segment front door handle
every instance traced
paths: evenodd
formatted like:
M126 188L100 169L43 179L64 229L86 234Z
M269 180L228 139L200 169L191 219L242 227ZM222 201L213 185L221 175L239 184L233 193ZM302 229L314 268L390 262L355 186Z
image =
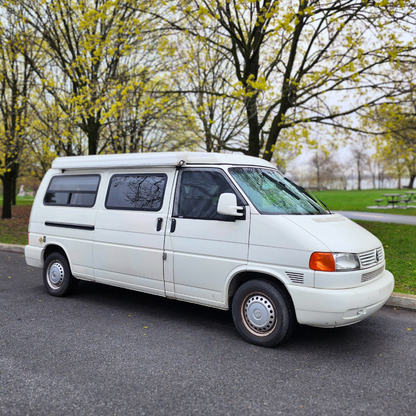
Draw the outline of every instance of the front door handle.
M173 219L171 221L171 226L170 231L171 233L175 232L176 228L176 219L171 218Z
M157 220L157 226L156 231L160 231L162 227L163 220L164 219L159 217Z

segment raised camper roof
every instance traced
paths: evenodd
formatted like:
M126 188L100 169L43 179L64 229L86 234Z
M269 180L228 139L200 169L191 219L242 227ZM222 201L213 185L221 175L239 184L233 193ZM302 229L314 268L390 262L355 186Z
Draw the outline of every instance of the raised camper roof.
M208 153L196 152L163 152L161 153L139 153L119 154L59 157L54 160L52 164L52 169L70 170L108 168L124 168L147 167L165 167L208 164L211 165L243 165L258 166L274 168L272 164L262 159L248 156L233 154Z

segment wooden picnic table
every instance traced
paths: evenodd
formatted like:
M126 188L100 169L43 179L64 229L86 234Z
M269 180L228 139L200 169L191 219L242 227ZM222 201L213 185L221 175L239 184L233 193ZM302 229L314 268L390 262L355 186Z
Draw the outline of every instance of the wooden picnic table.
M393 207L398 206L398 203L400 199L401 196L402 198L402 194L395 193L392 193L388 194L383 194L382 196L386 198L387 204L391 204Z

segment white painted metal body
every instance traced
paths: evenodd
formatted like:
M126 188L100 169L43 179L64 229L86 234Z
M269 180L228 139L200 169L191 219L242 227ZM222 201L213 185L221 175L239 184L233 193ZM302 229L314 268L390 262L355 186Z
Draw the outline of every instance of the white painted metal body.
M263 215L246 196L245 216L234 221L215 221L173 217L173 203L179 170L199 167L220 169L245 198L244 193L227 170L238 165L273 169L272 165L260 159L232 155L193 153L164 153L74 157L56 159L42 182L33 205L29 228L29 242L25 250L27 265L43 267L45 251L52 246L61 248L67 256L73 275L80 279L98 282L228 310L233 281L242 273L249 273L274 279L284 285L293 302L298 323L331 328L358 322L378 310L389 298L394 286L393 275L384 269L384 257L364 270L329 272L320 272L309 269L309 260L313 252L328 252L367 253L382 248L380 241L367 231L341 215ZM161 209L157 211L123 211L106 208L106 196L112 175L128 173L153 173L166 175L167 180ZM101 178L94 206L89 208L44 205L44 195L53 176L95 174ZM86 229L51 227L45 223L82 224ZM172 229L173 219L177 225Z

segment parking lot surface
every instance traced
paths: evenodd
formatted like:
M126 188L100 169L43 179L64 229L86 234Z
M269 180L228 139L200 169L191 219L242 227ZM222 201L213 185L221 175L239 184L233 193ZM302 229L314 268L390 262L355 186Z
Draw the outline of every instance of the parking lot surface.
M266 349L249 344L241 339L234 328L230 313L204 307L97 284L81 282L75 295L65 298L55 298L48 295L42 285L41 270L28 267L20 253L0 252L0 415L227 415L416 415L416 311L387 307L357 325L332 330L299 326L288 342L274 349Z

